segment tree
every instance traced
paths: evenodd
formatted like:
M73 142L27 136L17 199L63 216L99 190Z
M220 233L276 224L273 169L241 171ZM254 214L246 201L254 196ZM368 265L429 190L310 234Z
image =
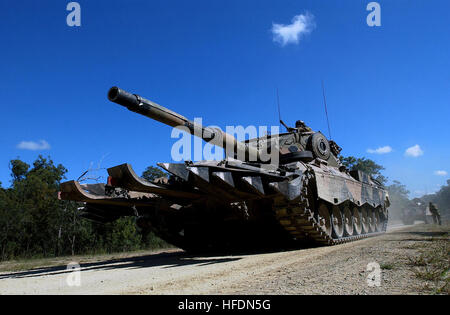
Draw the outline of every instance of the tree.
M10 161L10 168L12 173L13 181L18 181L22 180L28 171L28 170L30 166L24 162L18 159L16 159Z
M167 173L164 172L158 168L153 166L148 166L144 172L143 171L142 177L148 181L152 182L156 179L162 177L167 177Z
M358 170L363 172L369 175L378 181L383 185L385 185L388 179L380 172L385 169L383 166L379 165L372 160L364 158L366 157L360 158L356 158L352 156L347 157L339 156L341 163L348 169L352 171Z
M89 253L125 251L148 248L155 248L168 245L149 231L143 231L136 228L135 223L135 218L130 217L124 218L105 224L97 223L81 218L79 208L83 205L77 202L58 200L59 183L64 179L67 169L61 164L56 165L51 159L39 156L31 166L17 158L9 163L11 172L12 184L10 188L0 188L0 261L20 257L24 258L38 256L43 257ZM150 180L166 175L155 167L148 167L144 175Z
M60 206L57 197L57 192L59 188L59 183L64 177L66 170L62 165L54 165L52 160L39 156L33 164L32 168L26 163L18 159L12 160L10 164L12 183L11 188L2 190L0 197L0 248L3 260L7 257L41 255L46 256L50 254L54 254L57 248L57 219Z

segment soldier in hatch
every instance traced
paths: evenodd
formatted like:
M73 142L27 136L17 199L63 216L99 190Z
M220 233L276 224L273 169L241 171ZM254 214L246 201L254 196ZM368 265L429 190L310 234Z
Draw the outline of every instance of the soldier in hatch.
M305 124L304 121L298 120L297 122L296 120L295 128L299 130L301 132L310 132L313 130Z

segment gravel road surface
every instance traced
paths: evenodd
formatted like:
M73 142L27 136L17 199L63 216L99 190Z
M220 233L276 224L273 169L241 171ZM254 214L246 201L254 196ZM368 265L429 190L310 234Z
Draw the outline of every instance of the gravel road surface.
M421 293L423 283L415 277L412 267L407 264L409 257L418 251L413 245L427 240L432 236L431 232L424 232L424 225L394 226L384 235L337 246L312 248L289 251L228 256L195 257L175 249L157 253L140 254L130 257L102 259L98 261L92 258L81 261L81 270L78 274L67 270L66 265L40 268L25 271L7 272L0 273L0 294L408 294ZM380 286L369 287L367 280L370 272L366 268L372 261L380 265L381 279Z

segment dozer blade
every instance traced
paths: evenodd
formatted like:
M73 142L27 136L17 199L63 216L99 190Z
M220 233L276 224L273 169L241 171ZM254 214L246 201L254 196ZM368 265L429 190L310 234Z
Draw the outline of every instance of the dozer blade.
M253 191L248 192L248 190L243 190L239 189L241 185L236 185L235 181L240 182L241 175L240 177L237 173L233 175L234 171L224 171L226 172L218 171L214 171L211 175L213 185L218 187L222 189L235 196L239 200L247 200L254 199L260 196Z
M114 198L104 195L95 195L86 191L77 181L69 181L60 184L60 192L59 197L63 200L69 200L82 202L86 202L94 204L104 204L122 206L127 206L131 207L135 205L138 206L151 206L151 195L143 193L139 193L133 192L133 199L119 198Z
M236 196L232 193L227 190L217 186L210 184L210 178L211 180L209 173L211 168L207 166L198 166L200 167L191 166L187 167L189 174L189 184L193 185L203 192L211 196L215 196L217 198L222 200L225 199L231 201L239 200L240 198Z
M126 164L128 163L117 166L107 169L108 173L112 178L111 182L112 186L124 188L128 190L150 193L156 194L158 195L179 198L195 199L203 196L199 193L198 193L179 190L169 189L162 185L157 185L146 180L140 177L135 173L130 164Z
M207 167L188 167L186 168L196 176L208 183L210 182L209 172L209 168Z
M212 175L213 177L218 179L222 182L229 186L230 188L234 188L235 186L232 174L231 172L213 172Z
M105 184L101 183L96 183L98 184L80 184L81 188L91 194L96 195L104 195L105 193Z
M126 216L134 216L136 209L132 207L126 206L104 205L87 203L82 211L81 216L88 219L98 222L104 223L111 222L121 217Z
M252 177L242 177L241 179L244 184L253 192L261 196L263 196L265 195L263 185L261 178L262 177L256 176Z
M300 176L290 181L276 182L268 184L276 191L277 191L283 195L287 200L292 201L300 197L302 185L302 177Z
M186 164L172 163L158 163L157 165L161 167L167 171L168 172L186 181L187 181L189 176L189 172L185 165Z

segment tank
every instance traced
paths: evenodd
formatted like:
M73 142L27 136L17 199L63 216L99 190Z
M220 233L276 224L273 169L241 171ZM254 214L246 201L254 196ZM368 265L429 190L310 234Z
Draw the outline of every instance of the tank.
M167 242L188 251L204 251L273 248L277 249L303 246L334 245L381 234L387 230L389 199L387 192L380 183L361 171L350 171L341 164L338 157L342 149L333 141L328 139L320 132L315 132L302 121L297 121L295 127L286 127L288 132L241 141L217 128L204 127L164 107L137 95L129 93L117 87L112 87L108 93L109 100L137 113L148 117L175 128L181 129L225 149L225 159L218 161L209 161L174 163L158 163L170 176L166 179L150 182L138 176L128 163L109 168L107 184L82 184L76 181L68 181L60 185L60 199L82 202L81 215L87 219L103 223L111 222L123 216L134 216L139 228L152 231ZM267 151L272 158L267 159Z

